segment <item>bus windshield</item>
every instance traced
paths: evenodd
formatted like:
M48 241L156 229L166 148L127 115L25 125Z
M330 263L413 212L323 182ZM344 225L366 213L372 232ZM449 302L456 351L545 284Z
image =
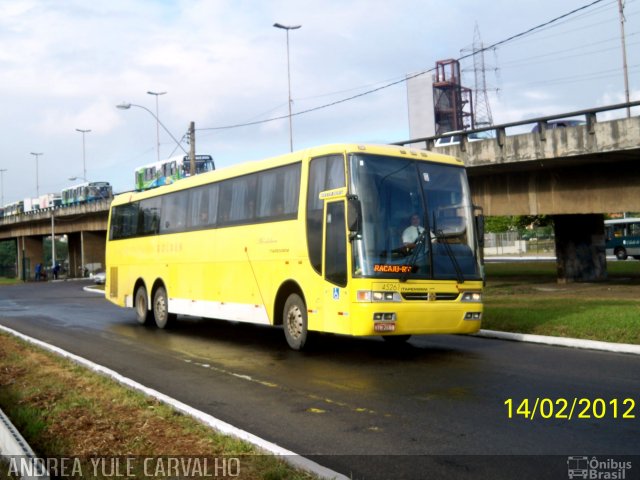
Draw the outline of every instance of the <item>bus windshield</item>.
M195 161L194 168L195 166L195 175L208 172L215 170L215 167L213 159L211 155L195 155L194 159ZM189 155L184 155L182 163L182 169L185 177L190 176L191 162Z
M352 154L349 159L350 193L360 200L362 219L359 233L353 238L353 276L361 277L399 278L403 280L418 279L456 279L460 282L481 279L479 259L477 254L473 215L466 175L463 167L402 158L360 154Z

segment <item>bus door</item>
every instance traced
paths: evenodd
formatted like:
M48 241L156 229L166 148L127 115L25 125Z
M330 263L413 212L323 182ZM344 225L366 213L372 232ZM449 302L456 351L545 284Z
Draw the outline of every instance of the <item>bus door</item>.
M347 240L345 212L345 198L335 201L326 201L324 211L323 246L323 265L324 287L323 304L325 330L340 333L350 333L350 323L347 291L346 291L348 275L347 258Z

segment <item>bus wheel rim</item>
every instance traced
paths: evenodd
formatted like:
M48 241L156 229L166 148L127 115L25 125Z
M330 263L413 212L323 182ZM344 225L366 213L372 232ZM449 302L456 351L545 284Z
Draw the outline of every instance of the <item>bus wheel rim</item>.
M157 314L163 318L164 318L166 311L166 305L164 299L165 298L161 295L160 294L156 300L156 310Z
M136 296L136 310L139 316L142 317L147 314L147 305L146 300L144 295L141 294Z
M301 335L303 321L302 316L302 312L298 306L293 306L288 310L287 321L287 328L292 337L297 338Z

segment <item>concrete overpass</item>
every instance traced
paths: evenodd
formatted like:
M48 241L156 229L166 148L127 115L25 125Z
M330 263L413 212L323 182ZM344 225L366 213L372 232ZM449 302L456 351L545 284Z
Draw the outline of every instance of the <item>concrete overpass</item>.
M97 268L105 264L105 249L108 214L111 198L88 203L65 207L52 208L6 217L0 219L0 240L12 240L16 242L17 252L17 277L25 280L34 279L35 265L39 263L44 264L43 237L67 235L69 252L69 269L67 274L70 278L83 276L85 268L90 266Z
M472 132L492 131L495 138L470 142L465 135L459 144L433 149L435 137L409 140L398 144L436 150L463 159L467 168L474 203L483 208L485 215L550 215L554 217L559 281L592 281L606 279L606 265L603 214L626 211L640 211L640 116L598 122L597 115L604 112L638 106L640 101L555 115L468 131L467 135ZM547 129L551 121L569 117L584 118L584 125ZM507 129L538 125L538 131L513 135L506 135Z

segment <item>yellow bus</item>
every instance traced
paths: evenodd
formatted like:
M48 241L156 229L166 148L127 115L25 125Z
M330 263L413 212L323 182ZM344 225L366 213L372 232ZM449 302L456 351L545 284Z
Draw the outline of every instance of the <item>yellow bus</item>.
M475 217L463 163L453 157L396 146L339 144L312 148L261 161L246 163L198 175L153 190L120 194L112 202L106 251L107 277L104 296L115 304L134 309L138 322L165 328L182 315L282 326L289 346L297 350L303 348L310 332L327 332L357 336L382 335L385 339L403 342L414 334L473 333L481 327L483 278L479 237L482 216Z

